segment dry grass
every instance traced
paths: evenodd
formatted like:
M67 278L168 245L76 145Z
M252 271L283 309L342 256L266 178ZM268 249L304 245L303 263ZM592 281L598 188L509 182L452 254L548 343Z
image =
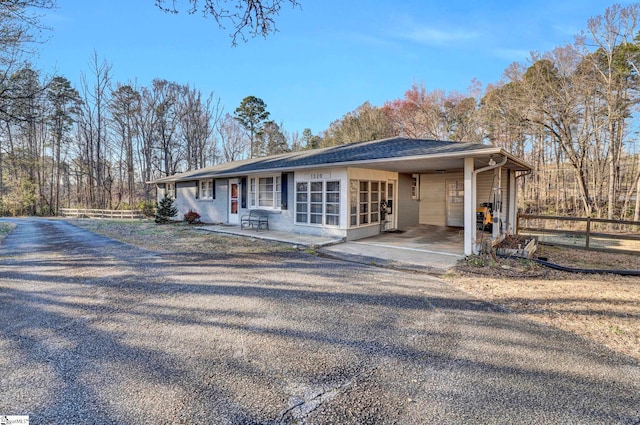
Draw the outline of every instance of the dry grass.
M554 271L526 260L502 260L486 259L481 267L482 259L465 263L461 263L455 271L446 276L451 283L478 297L497 304L521 316L575 333L626 355L640 359L640 277L605 274L580 274ZM548 257L549 261L566 266L578 268L640 270L640 256L604 253L548 247L541 247L538 255Z
M185 252L202 253L213 252L221 254L246 253L266 253L291 249L287 245L246 237L236 237L228 235L218 235L204 231L196 231L199 226L182 223L176 223L159 225L149 220L100 220L83 219L70 221L70 222L93 232L107 236L130 244L145 249L162 252Z

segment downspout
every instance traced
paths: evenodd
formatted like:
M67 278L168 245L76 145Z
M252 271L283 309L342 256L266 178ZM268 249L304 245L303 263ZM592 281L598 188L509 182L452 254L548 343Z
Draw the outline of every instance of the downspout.
M477 202L476 193L476 186L477 176L479 173L487 171L504 166L508 159L505 155L502 160L498 163L480 168L472 172L472 191L473 189L472 200L473 206L476 207ZM479 251L477 247L475 224L474 225L474 230L472 233L472 245L473 253L477 255ZM475 207L473 209L475 212Z

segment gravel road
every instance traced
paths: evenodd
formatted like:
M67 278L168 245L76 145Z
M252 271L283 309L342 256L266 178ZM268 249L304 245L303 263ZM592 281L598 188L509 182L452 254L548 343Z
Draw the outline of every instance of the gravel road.
M613 353L570 334L517 318L429 276L369 267L292 252L264 255L169 254L145 251L94 234L60 220L16 219L17 228L0 245L0 414L30 415L31 424L174 424L456 424L460 423L507 424L640 424L640 368L636 361Z

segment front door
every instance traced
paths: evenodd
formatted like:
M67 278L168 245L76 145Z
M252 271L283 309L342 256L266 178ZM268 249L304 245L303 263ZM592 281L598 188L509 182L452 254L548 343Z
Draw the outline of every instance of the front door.
M464 183L461 181L457 181L447 180L446 183L447 190L446 207L446 225L453 227L464 227Z
M395 219L397 206L395 200L395 180L391 181L387 181L386 194L387 212L386 217L385 230L394 230L398 227Z
M228 220L229 224L239 224L239 195L240 191L238 179L229 179L229 218Z

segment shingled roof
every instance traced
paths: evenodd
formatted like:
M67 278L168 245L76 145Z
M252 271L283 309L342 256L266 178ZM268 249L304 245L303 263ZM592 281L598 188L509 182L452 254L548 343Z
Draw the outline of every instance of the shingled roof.
M260 158L249 159L221 164L175 175L156 180L152 183L172 181L183 181L222 176L228 176L241 175L263 171L292 170L317 166L348 165L385 160L426 157L465 157L480 154L501 153L515 159L503 150L494 146L479 144L423 139L416 139L397 137L386 139L348 144L325 148L295 152Z

